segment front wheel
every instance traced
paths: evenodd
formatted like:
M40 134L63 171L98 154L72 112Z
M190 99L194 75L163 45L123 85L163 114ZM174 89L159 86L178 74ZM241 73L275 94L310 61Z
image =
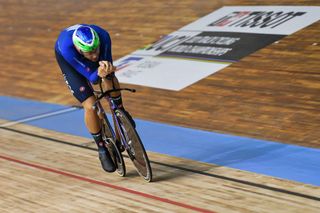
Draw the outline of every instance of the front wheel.
M148 157L144 147L140 138L134 127L133 127L131 123L124 112L120 109L117 109L115 112L117 118L119 122L120 130L122 134L124 140L125 140L124 144L125 148L139 175L143 177L147 182L151 182L152 180L152 171Z

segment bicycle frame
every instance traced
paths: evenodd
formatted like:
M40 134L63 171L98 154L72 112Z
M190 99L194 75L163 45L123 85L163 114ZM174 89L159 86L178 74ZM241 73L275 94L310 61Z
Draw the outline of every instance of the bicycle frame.
M115 105L110 101L109 97L105 97L105 100L106 98L109 104L112 117L113 115L114 121L114 129L112 128L108 119L106 115L107 114L104 114L107 120L108 120L107 123L113 135L113 138L117 138L116 137L115 131L117 131L120 137L121 142L125 147L126 150L128 148L128 144L126 142L125 137L123 133L118 120L115 111L118 109L116 105Z
M116 106L110 98L110 93L118 91L125 90L135 92L135 89L124 88L114 89L103 92L102 86L100 81L100 92L96 92L97 99L93 106L100 108L99 109L98 113L103 113L103 119L105 119L107 124L110 131L108 135L111 133L114 140L112 141L113 145L118 140L128 153L130 159L133 163L138 173L148 182L152 181L152 169L147 154L140 138L138 134L133 126L128 126L131 122L128 118L127 114L125 110ZM106 115L104 110L100 102L101 98L105 98L109 104L110 111L113 118L114 126L112 127L109 120ZM139 154L136 157L136 148ZM122 159L122 155L120 152L119 154ZM122 161L124 163L123 158Z
M110 130L112 134L113 139L116 139L116 132L115 134L116 130L120 137L120 141L124 148L128 150L129 146L126 141L124 134L122 131L122 128L121 128L115 112L118 108L116 105L111 102L110 97L110 93L115 91L126 90L133 92L135 92L135 90L126 88L109 90L105 91L104 93L100 82L100 89L101 91L96 93L101 93L101 94L98 98L97 96L97 100L93 106L98 108L98 114L102 113ZM101 104L100 101L102 98L106 99L106 100L109 104L110 111L114 121L114 127L113 129L108 118L106 114L104 109Z

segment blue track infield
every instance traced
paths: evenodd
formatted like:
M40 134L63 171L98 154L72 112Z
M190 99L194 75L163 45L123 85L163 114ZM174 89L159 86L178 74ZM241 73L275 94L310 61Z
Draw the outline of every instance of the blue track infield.
M147 150L168 155L184 158L252 172L309 184L320 186L320 149L310 148L250 138L217 133L175 126L138 119L135 119L137 124L137 129L144 143ZM22 99L0 96L0 119L13 121L36 116L69 108L69 106L65 106L45 103ZM26 122L26 124L65 133L84 137L91 138L84 125L83 118L83 109L77 110Z

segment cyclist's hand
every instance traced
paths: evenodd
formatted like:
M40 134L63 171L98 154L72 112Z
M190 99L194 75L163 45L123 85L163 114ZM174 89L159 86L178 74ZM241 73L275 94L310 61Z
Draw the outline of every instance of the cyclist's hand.
M113 64L107 61L100 61L99 64L100 65L98 69L98 76L102 77L103 78L112 73L116 70L116 67L112 65Z

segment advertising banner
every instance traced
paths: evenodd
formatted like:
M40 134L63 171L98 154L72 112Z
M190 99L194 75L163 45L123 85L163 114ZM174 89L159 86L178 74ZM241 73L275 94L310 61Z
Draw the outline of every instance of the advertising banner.
M233 7L224 7L182 28L177 31L165 36L158 41L134 52L116 61L115 64L118 68L117 75L120 82L178 91L214 73L272 43L313 23L320 19L320 7L310 6L235 6Z
M253 33L268 34L289 35L319 20L320 18L320 6L232 6L230 7L224 7L178 30L181 31L200 31L223 32L234 32Z
M224 68L230 64L224 63L210 63L199 61L183 60L167 58L155 57L147 56L142 59L128 66L124 66L123 68L116 72L116 74L120 82L125 82L125 83L141 85L157 88L178 91ZM125 58L118 60L120 61L124 61L127 59ZM131 56L127 56L130 58Z

